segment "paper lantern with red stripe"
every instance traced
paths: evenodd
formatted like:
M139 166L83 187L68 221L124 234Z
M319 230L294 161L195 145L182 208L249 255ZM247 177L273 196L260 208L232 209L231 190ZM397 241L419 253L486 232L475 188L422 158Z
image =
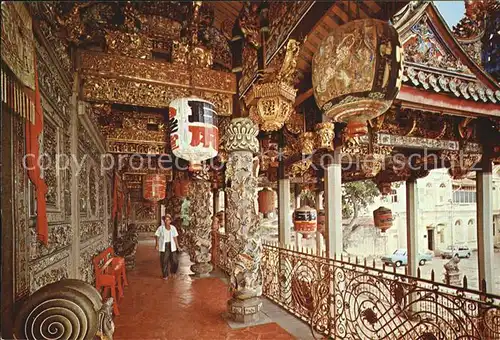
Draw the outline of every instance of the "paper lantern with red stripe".
M143 195L145 199L150 201L157 202L165 198L166 192L166 179L165 175L155 174L149 174L144 176L143 183Z
M210 159L217 156L219 142L217 122L217 115L214 105L207 101L197 98L179 98L172 101L169 105L170 142L172 151L175 156L186 160L191 163L191 168L200 168L200 163L205 160Z

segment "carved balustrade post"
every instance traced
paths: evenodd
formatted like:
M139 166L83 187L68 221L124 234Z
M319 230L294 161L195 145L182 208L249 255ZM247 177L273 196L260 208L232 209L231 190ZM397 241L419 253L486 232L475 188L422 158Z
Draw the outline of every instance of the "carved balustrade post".
M211 262L211 251L212 243L211 236L213 209L213 205L211 188L211 184L208 180L200 179L193 179L190 183L189 187L190 213L190 218L189 227L186 232L185 246L187 246L191 261L194 263L191 267L196 276L204 277L209 275L213 268Z
M262 291L262 275L260 262L262 252L261 231L257 209L257 186L258 162L254 155L258 152L259 146L257 138L258 128L249 118L237 118L232 120L226 132L225 141L229 157L226 167L226 187L227 207L226 232L228 236L229 256L231 262L230 271L230 281L232 297L228 302L228 314L230 319L240 322L249 322L256 321L262 305L260 298Z

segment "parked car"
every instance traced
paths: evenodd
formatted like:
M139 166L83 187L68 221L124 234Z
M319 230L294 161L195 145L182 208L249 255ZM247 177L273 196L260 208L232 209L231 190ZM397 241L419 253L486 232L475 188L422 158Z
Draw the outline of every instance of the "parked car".
M451 246L451 245L447 247L447 249L441 252L442 259L455 257L464 258L469 258L471 255L471 251L469 247L465 245L457 245Z
M408 260L407 255L407 249L397 249L393 254L387 255L381 258L382 262L387 265L393 265L399 267L402 265L407 265ZM419 252L418 257L419 265L425 265L425 263L432 260L432 253L425 253L423 254Z

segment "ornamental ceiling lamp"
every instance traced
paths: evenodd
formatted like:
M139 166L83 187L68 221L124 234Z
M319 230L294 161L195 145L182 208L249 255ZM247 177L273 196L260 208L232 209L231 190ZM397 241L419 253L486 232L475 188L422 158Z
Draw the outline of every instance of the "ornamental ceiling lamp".
M172 152L176 157L184 159L190 162L190 170L197 171L202 169L201 162L217 156L218 152L219 142L217 122L217 115L214 104L208 101L192 96L174 99L169 105L170 141ZM201 1L194 2L193 19L189 28L189 36L190 42L187 48L191 49L187 55L190 74L189 85L192 86L192 63L208 67L212 64L197 63L199 53L195 52L199 49L197 40L199 17L199 10L201 6Z
M299 44L295 39L290 39L287 44L284 61L278 72L265 72L264 76L256 83L254 83L248 95L245 99L245 103L250 109L249 115L254 122L260 125L261 130L266 131L276 131L281 129L292 113L297 90L294 87L294 79L296 67L296 61L299 51Z
M387 22L374 19L363 19L348 22L332 32L321 44L312 61L312 80L315 99L317 104L322 111L335 122L342 122L347 123L347 134L350 138L368 133L367 121L379 116L388 110L400 89L402 77L402 49L397 32L394 27Z

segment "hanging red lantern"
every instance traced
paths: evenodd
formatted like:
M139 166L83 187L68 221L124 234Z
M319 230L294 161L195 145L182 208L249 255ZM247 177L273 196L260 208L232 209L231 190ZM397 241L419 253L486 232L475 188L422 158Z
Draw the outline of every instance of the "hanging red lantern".
M258 196L259 212L265 214L267 214L274 211L274 192L273 190L268 188L264 188L263 190L259 191Z
M383 232L384 232L391 227L392 227L393 217L391 209L384 207L379 207L378 209L374 210L373 214L374 218L374 222L375 226L381 230Z
M197 98L179 98L172 101L169 106L170 134L170 142L172 151L175 156L190 161L190 169L200 169L201 162L217 156L219 141L217 123L217 114L213 104L207 101Z
M301 233L306 237L308 237L310 233L314 233L317 229L317 210L306 205L299 208L294 211L294 231Z
M165 175L155 174L149 174L144 176L143 183L143 195L145 199L150 201L157 202L165 198L166 192L166 179Z

